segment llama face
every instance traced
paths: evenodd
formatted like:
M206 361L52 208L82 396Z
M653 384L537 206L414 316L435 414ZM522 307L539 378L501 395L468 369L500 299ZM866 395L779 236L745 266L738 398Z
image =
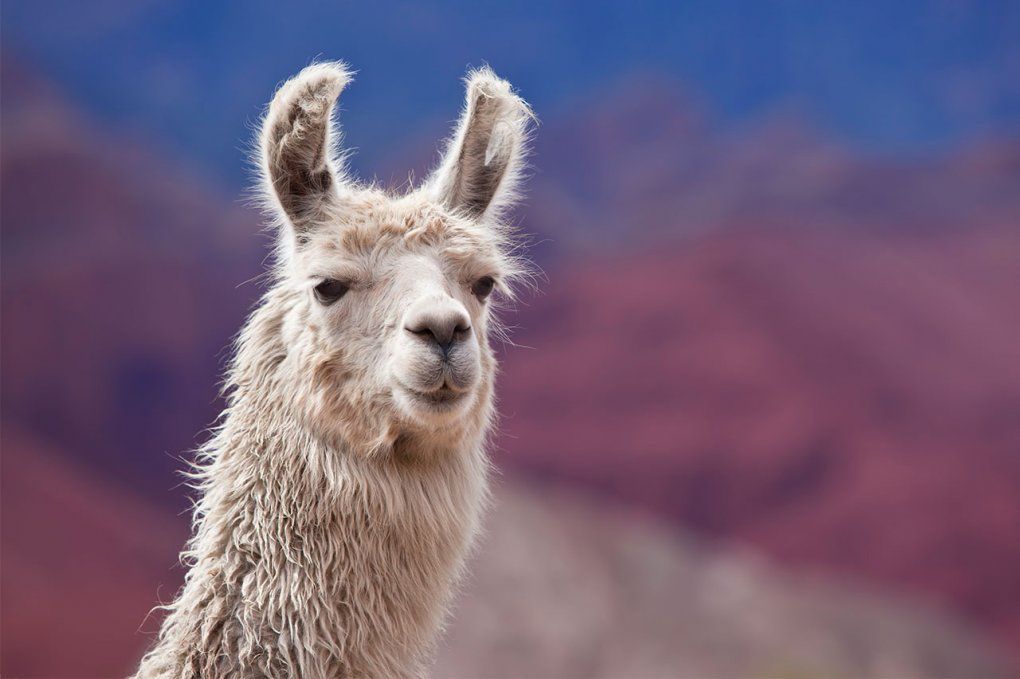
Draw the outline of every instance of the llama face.
M473 413L488 412L495 363L487 340L493 297L509 291L509 282L519 273L500 214L515 198L530 111L505 83L486 70L470 75L466 108L439 167L424 185L398 196L355 184L344 175L333 153L336 135L330 120L335 100L350 77L341 64L319 64L306 69L278 90L262 128L262 165L270 204L281 225L281 284L293 290L294 308L284 328L289 346L299 347L304 358L294 370L318 388L316 419L327 421L341 413L348 424L355 410L368 430L380 428L385 417L427 430L450 429Z
M425 425L450 423L469 412L490 380L494 363L487 340L492 305L509 272L499 241L490 237L485 230L419 195L395 200L367 189L332 223L321 223L306 241L295 246L287 283L299 291L302 313L296 315L295 342L314 343L322 360L342 367L344 379L335 381L336 388L353 389L391 403L410 421Z

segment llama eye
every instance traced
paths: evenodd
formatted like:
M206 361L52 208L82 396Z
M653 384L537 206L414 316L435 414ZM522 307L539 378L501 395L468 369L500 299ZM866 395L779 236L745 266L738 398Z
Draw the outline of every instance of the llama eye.
M481 301L483 301L489 296L493 289L496 281L490 276L485 276L474 282L471 288L472 293Z
M346 282L334 279L327 279L315 286L314 293L317 300L323 305L328 306L339 300L349 290L349 286Z

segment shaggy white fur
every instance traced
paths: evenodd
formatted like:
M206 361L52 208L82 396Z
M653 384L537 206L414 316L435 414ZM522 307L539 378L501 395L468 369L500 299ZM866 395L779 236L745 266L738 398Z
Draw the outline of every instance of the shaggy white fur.
M332 118L335 100L351 77L343 63L311 65L279 89L262 123L259 158L266 203L280 230L273 285L240 333L227 381L227 406L214 437L200 450L193 475L200 494L194 516L194 534L182 556L189 567L184 586L168 610L157 641L141 662L137 677L399 677L424 673L487 497L488 462L483 445L493 417L494 357L487 338L493 331L491 289L507 294L522 270L501 215L517 196L532 115L526 103L487 68L468 74L466 107L436 171L423 185L398 196L352 182L345 174Z

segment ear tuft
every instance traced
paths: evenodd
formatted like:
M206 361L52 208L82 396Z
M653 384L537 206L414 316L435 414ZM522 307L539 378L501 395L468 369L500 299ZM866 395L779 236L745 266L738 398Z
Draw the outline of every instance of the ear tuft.
M336 98L351 79L351 73L343 62L325 62L310 65L278 89L264 119L260 134L263 172L272 194L298 234L307 229L324 204L335 195L337 175L332 151L337 135L332 129L332 114Z
M497 217L517 199L520 178L527 152L526 145L530 124L535 120L530 108L513 90L508 82L500 78L487 66L467 74L465 107L455 133L448 145L441 163L428 183L435 198L472 218Z

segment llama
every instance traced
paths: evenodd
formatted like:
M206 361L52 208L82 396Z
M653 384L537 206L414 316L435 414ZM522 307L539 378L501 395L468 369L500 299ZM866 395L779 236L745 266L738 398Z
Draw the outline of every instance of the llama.
M486 436L494 416L493 391L496 362L487 338L496 331L492 298L509 295L523 271L503 215L518 195L532 114L527 104L487 67L468 74L466 105L439 165L423 183L396 196L353 181L345 174L333 119L334 103L351 76L343 63L321 63L310 66L278 89L260 128L260 162L263 193L279 234L272 284L240 333L226 383L227 406L211 440L200 449L193 474L198 492L191 539L181 557L189 567L182 589L170 605L154 647L143 657L136 677L404 677L424 674L487 499Z

